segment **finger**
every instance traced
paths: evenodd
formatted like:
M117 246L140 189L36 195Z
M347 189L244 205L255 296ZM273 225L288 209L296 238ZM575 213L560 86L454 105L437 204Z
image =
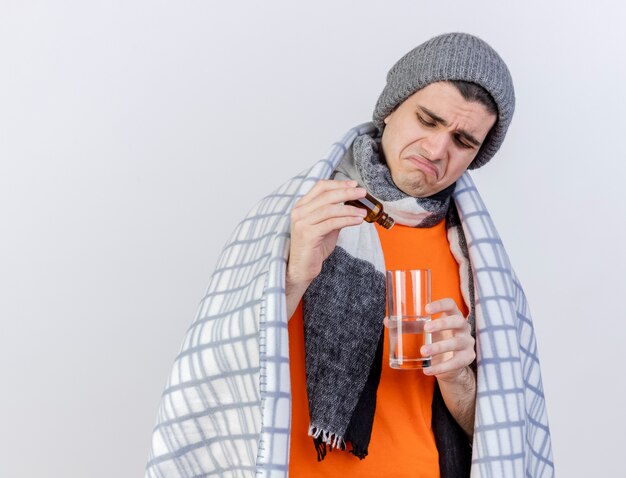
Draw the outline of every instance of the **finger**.
M332 204L330 205L323 206L314 210L309 214L294 222L300 223L300 227L304 226L311 226L319 224L329 219L344 217L359 217L363 218L367 215L367 210L341 204Z
M461 332L465 332L469 333L469 330L467 326L468 322L462 315L452 315L448 316L443 316L437 319L426 322L424 326L424 331L428 333L435 333L447 330L451 330L457 333Z
M353 180L343 180L339 181L335 180L320 180L302 197L296 202L295 207L302 206L308 204L309 202L325 192L333 190L352 188L356 188L358 185L357 181Z
M458 353L451 359L435 364L433 364L429 367L422 369L426 375L434 375L439 376L445 374L456 374L461 373L463 369L471 364L475 360L468 355Z
M364 218L360 216L344 216L329 219L313 226L311 232L318 237L324 236L334 231L342 229L345 227L355 226L361 224L364 220Z
M347 227L359 225L364 221L364 217L360 216L341 216L327 219L317 224L311 225L302 224L301 222L293 225L292 234L293 239L300 238L298 242L302 244L311 242L316 243L331 233Z
M426 312L432 315L440 313L444 315L462 315L456 303L453 299L449 298L444 298L430 303L426 305Z
M341 204L351 200L359 199L366 196L366 191L364 188L354 187L349 188L338 188L324 191L304 204L300 204L294 208L295 218L294 218L292 213L292 219L299 220L311 214L317 209L333 204Z
M475 340L471 336L463 335L458 335L458 336L427 345L422 346L420 350L423 356L427 357L452 352L458 353L465 352L471 355L474 353Z

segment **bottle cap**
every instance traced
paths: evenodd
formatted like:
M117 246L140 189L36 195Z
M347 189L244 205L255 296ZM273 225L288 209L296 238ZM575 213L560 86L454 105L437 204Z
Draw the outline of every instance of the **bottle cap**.
M380 218L379 218L377 222L382 226L388 230L392 228L395 223L394 219L390 217L387 213L382 213Z

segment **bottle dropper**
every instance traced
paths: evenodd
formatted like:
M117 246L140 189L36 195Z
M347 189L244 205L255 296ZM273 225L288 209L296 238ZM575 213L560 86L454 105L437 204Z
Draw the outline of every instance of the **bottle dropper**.
M376 222L377 223L386 229L390 229L395 223L394 219L384 212L382 204L367 192L366 197L345 202L345 204L365 209L368 213L364 219L370 223Z

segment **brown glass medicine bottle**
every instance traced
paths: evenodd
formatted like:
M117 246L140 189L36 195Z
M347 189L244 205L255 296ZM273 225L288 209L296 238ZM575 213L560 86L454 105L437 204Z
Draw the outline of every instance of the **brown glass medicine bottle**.
M390 229L394 224L394 219L388 216L388 214L384 212L382 204L367 192L366 197L359 199L345 202L345 204L365 209L369 213L365 216L364 220L371 223L375 222L387 229Z

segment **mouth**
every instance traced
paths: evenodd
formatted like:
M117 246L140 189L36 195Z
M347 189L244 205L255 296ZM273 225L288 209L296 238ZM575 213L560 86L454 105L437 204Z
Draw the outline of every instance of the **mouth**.
M429 161L421 156L417 155L412 155L406 158L411 164L412 164L424 173L433 177L437 180L439 179L439 174L437 168Z

